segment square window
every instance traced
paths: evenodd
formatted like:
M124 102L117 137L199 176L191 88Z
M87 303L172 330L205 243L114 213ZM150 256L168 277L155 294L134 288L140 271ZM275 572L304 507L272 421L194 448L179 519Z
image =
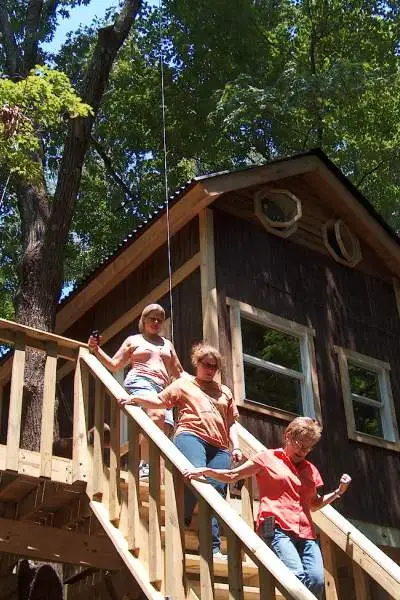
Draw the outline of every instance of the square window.
M368 443L396 449L399 444L399 439L390 383L390 364L374 358L341 348L335 348L338 356L340 374L349 438Z
M230 307L235 396L237 401L254 409L269 414L291 420L293 415L304 415L320 418L320 409L312 329L240 302L229 299L227 301Z

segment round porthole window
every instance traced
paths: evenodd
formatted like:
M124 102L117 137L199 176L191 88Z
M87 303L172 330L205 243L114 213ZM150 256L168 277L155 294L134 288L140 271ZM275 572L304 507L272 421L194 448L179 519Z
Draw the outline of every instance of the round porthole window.
M337 262L353 267L361 261L362 255L360 244L358 239L351 231L344 221L340 219L335 220L331 220L324 224L322 231L325 245L329 253Z
M301 203L299 199L287 189L278 189L264 188L256 193L254 197L254 206L255 214L267 230L282 237L286 237L295 231L297 225L297 221L302 217Z

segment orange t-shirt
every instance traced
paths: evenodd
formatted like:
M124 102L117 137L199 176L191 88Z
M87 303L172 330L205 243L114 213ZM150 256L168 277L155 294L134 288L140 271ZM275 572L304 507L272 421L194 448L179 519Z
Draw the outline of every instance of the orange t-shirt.
M178 407L178 419L175 436L185 432L189 432L199 437L214 446L226 449L230 448L229 429L238 416L238 411L230 389L226 386L214 382L201 387L195 378L184 377L175 381L159 394L159 398L165 402L166 408Z
M306 460L301 461L298 465L294 465L281 448L266 450L254 456L250 460L262 468L256 475L259 491L260 500L257 529L267 516L274 516L277 526L286 531L290 532L303 539L315 539L315 533L310 512L311 503L316 494L317 489L323 485L323 481L317 468L310 462Z
M159 346L148 341L140 334L132 337L132 345L130 349L130 353L131 369L128 375L140 375L151 379L164 388L168 385L170 378L168 371L172 358L172 343L168 340L162 337L163 344Z

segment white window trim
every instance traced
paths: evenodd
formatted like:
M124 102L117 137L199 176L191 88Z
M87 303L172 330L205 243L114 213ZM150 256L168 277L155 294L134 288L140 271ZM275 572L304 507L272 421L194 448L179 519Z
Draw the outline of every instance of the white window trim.
M389 363L359 353L342 347L335 346L334 348L338 358L339 370L349 439L372 445L400 451L400 446L399 435L390 382L390 367ZM348 367L348 361L355 365L362 367L376 373L378 377L381 398L381 402L369 398L352 393L351 391ZM381 438L357 431L355 423L353 400L381 409L382 428L384 437Z
M314 343L315 330L311 328L283 318L263 310L227 297L226 302L230 308L230 318L232 350L233 388L237 404L253 410L286 420L291 420L296 414L245 399L245 386L244 361L297 379L300 383L304 415L318 419L321 423L321 411ZM243 351L241 328L241 316L260 324L299 338L302 373L246 354Z

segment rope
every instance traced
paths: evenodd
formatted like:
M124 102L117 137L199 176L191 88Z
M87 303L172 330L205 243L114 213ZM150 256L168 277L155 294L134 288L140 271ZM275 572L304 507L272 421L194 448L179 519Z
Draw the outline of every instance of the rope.
M171 244L170 235L169 207L169 203L168 199L169 195L168 176L167 151L166 128L165 102L164 81L164 66L163 43L162 14L162 0L159 0L158 6L159 10L159 37L160 59L161 96L162 116L163 143L164 165L164 186L166 211L167 229L167 243L168 265L169 288L171 331L171 340L174 344L174 322L173 309L172 286Z

